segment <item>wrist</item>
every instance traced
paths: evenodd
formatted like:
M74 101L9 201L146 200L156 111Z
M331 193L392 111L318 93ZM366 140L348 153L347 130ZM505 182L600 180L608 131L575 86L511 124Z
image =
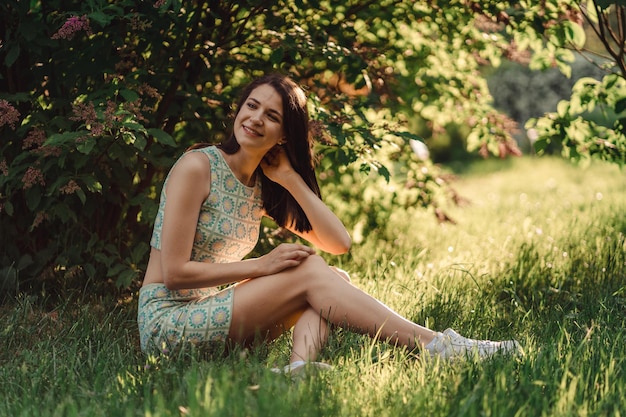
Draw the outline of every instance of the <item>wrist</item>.
M249 277L252 278L256 278L267 275L266 271L264 271L264 264L262 258L264 257L259 257L257 258L252 258L248 260L248 261L250 265L250 270Z
M304 181L298 173L293 171L288 175L284 176L279 184L284 188L290 192L305 184Z

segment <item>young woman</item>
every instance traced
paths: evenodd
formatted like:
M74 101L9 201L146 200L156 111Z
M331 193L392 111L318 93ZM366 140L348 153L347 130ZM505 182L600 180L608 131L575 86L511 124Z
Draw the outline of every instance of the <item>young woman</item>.
M142 351L169 351L183 342L195 344L225 342L248 345L257 340L272 340L293 327L293 349L286 373L309 363L322 367L315 359L327 338L330 323L427 353L445 358L474 354L484 357L500 352L509 352L519 349L516 341L491 342L464 338L449 329L441 334L407 320L352 284L346 272L329 266L311 247L299 244L282 244L260 258L242 260L257 244L262 216L267 216L321 250L333 254L344 254L350 249L351 239L343 224L322 201L313 166L305 93L291 79L276 74L256 79L246 88L238 105L232 135L220 145L199 147L186 152L172 168L164 184L151 242L152 249L139 300L138 320Z

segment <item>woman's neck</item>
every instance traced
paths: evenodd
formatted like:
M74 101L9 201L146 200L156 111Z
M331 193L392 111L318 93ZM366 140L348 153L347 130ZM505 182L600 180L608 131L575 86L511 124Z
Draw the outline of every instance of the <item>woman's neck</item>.
M255 181L255 174L260 162L260 158L247 154L241 149L234 154L227 154L220 150L222 152L224 159L237 179L243 184L247 186L253 186Z

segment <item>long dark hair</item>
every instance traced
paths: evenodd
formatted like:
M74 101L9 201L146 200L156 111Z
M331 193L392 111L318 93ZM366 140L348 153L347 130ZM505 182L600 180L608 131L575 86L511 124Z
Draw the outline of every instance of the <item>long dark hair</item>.
M244 89L237 105L236 116L253 90L262 85L268 85L274 88L281 96L283 105L283 128L286 140L282 146L286 153L293 168L302 178L307 185L317 196L321 198L320 189L315 175L312 148L312 140L309 128L309 118L305 93L296 83L287 76L276 74L271 74L256 79ZM312 227L306 215L300 206L290 193L278 184L270 180L263 174L262 169L258 168L256 173L261 177L262 191L262 198L265 211L282 227L289 225L300 231L310 231ZM237 152L240 146L233 132L219 146L226 154L233 154Z

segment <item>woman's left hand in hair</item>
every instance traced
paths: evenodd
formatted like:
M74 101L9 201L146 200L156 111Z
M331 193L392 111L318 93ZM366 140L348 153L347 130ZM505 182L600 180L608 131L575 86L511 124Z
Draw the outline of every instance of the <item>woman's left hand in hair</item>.
M284 149L280 145L276 145L271 150L267 152L260 165L265 175L272 181L282 185L291 175L295 174L295 172Z

